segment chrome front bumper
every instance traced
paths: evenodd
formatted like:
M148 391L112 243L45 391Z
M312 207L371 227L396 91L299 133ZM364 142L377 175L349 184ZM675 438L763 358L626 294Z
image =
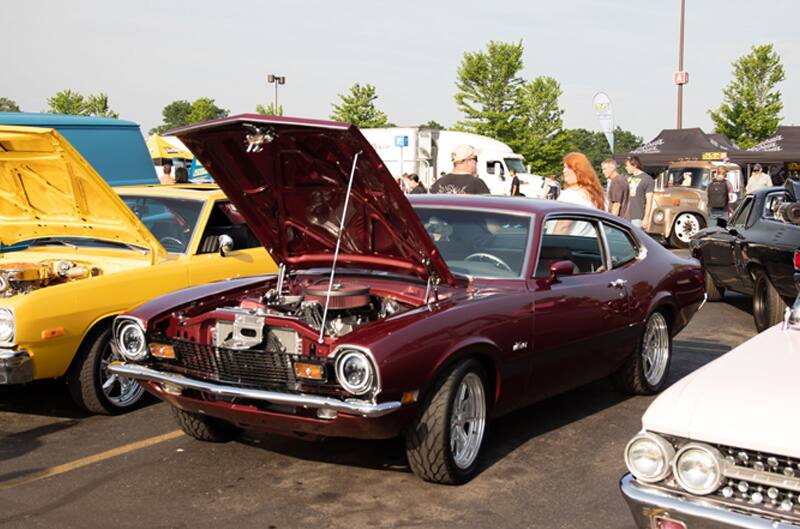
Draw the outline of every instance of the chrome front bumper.
M162 372L135 364L125 363L114 363L109 366L110 371L121 376L138 380L152 382L179 388L196 390L218 396L262 401L278 405L292 406L313 409L325 409L370 418L381 417L398 409L403 405L398 401L375 403L354 399L342 400L334 398L303 394L295 394L234 387L192 379L182 375ZM172 391L166 391L169 395Z
M31 358L27 351L6 349L0 349L0 384L19 384L33 381L33 370Z
M768 519L730 510L712 501L699 498L689 498L639 483L629 473L622 478L620 485L621 491L630 509L638 529L652 529L658 527L656 520L659 517L681 522L689 529L798 529L799 525Z

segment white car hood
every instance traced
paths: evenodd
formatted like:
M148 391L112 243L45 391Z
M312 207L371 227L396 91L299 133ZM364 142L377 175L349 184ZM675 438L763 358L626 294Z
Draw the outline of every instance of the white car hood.
M760 451L800 459L800 338L800 330L783 330L777 325L756 336L733 350L675 383L652 403L642 418L644 430L700 441Z

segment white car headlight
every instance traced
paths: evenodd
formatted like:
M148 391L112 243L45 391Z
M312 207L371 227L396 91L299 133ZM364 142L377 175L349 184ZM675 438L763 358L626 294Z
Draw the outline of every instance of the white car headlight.
M127 360L134 361L141 361L148 355L145 333L141 326L135 322L131 321L121 324L117 331L117 344L119 351Z
M358 395L364 394L373 388L373 382L375 379L374 369L371 361L366 354L357 350L347 350L341 352L336 365L336 373L339 382L345 390L353 394Z
M654 213L653 217L653 221L658 224L659 224L663 223L665 216L664 212L660 210L658 210Z
M13 310L5 308L0 308L0 343L13 343L15 336L15 320Z
M676 479L681 487L692 494L701 495L710 494L719 488L724 481L723 468L724 459L720 452L711 446L697 443L690 443L679 450L673 463L673 471Z
M639 480L646 483L654 483L664 479L670 474L670 463L675 453L673 446L665 439L657 435L647 432L642 432L633 438L625 448L625 463L631 474Z

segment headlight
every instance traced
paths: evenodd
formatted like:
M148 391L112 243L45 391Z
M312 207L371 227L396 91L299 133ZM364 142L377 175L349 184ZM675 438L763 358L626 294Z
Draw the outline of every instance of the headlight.
M660 210L659 210L654 213L653 217L653 221L658 224L663 223L665 216L664 212Z
M4 308L0 308L0 342L6 343L10 343L14 341L15 329L15 323L14 314L12 310Z
M144 359L147 355L148 351L147 352L145 333L141 326L134 322L128 322L121 325L117 333L117 344L120 352L127 360L134 361L139 361Z
M631 473L639 480L646 483L654 483L664 479L670 474L670 463L675 453L674 449L671 444L660 436L647 432L643 432L634 437L628 444L625 451L625 463Z
M339 358L336 367L336 371L339 382L345 390L353 394L358 395L368 392L373 387L373 381L375 377L372 363L365 353L354 350L349 350L342 353Z
M705 495L715 491L720 487L724 479L722 466L724 459L718 450L708 445L692 443L685 446L679 451L673 463L673 469L676 479L681 487L692 494Z

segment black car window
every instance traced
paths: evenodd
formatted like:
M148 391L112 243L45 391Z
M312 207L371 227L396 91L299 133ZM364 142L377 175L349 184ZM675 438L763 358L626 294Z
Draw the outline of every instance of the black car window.
M731 221L730 225L734 227L740 228L744 228L746 224L748 218L753 206L753 197L747 197L743 203L738 209L735 213Z
M605 270L603 258L601 241L598 235L596 223L590 221L578 219L559 218L550 219L545 222L535 276L537 278L546 278L549 274L550 265L559 261L570 261L575 265L574 274L580 274L597 273Z
M635 260L638 254L636 245L630 235L621 229L604 223L603 226L605 236L608 244L611 263L611 268L616 268Z
M777 220L776 213L782 204L787 201L788 197L785 192L781 191L775 193L771 193L766 196L762 216L765 220Z

